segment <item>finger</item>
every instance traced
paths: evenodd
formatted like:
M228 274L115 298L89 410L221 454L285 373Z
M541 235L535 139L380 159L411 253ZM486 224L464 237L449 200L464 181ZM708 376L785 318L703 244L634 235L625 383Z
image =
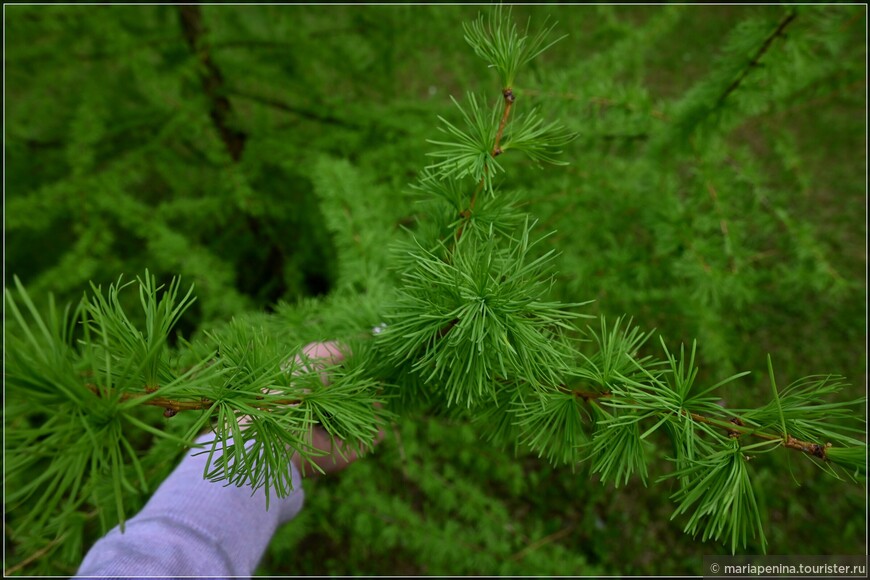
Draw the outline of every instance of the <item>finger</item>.
M385 437L386 433L384 427L379 424L378 433L373 441L372 445L373 447L379 444ZM373 406L377 409L381 409L383 407L382 403L376 401Z
M345 360L345 354L342 350L338 342L334 341L320 342L310 343L303 348L303 354L314 360L322 360L327 364L336 364Z
M309 433L309 443L311 447L325 453L321 455L314 455L305 461L300 460L299 465L301 474L305 477L317 477L322 474L334 473L342 470L359 457L354 450L345 448L339 449L343 442L330 436L327 431L320 426L314 426Z
M297 375L303 372L311 372L321 369L325 366L334 365L339 363L345 360L345 354L342 350L338 342L332 341L320 342L310 343L304 347L301 354L296 356L294 360L296 369L292 374ZM329 384L328 374L321 371L320 376L321 382L325 385Z

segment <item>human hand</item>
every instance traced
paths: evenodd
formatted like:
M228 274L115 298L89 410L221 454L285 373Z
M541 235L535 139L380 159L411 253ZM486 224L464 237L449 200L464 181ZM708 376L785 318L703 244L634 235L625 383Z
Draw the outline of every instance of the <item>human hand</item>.
M347 449L342 441L337 442L322 426L314 425L310 430L307 442L311 449L324 453L315 455L305 462L297 452L290 458L303 477L318 477L321 473L328 474L340 471L359 458L359 454L351 449ZM328 373L321 369L344 361L345 355L336 341L310 343L303 348L301 354L295 356L293 367L293 375L309 372L320 371L320 380L325 385L329 384ZM373 444L377 445L385 436L384 429L380 428ZM243 417L240 421L240 425L248 422L248 417Z
M294 453L291 459L304 477L316 477L320 475L318 468L325 474L333 473L343 470L351 463L360 457L355 450L342 449L343 445L336 446L335 441L321 426L316 425L311 428L309 443L313 448L327 453L313 456L309 462L303 462L298 453ZM309 343L302 349L302 355L297 355L295 360L297 369L304 371L313 371L322 369L327 366L337 364L343 361L345 356L336 342ZM375 446L383 439L385 434L382 427L374 441ZM327 386L329 382L327 373L321 372L320 380ZM311 463L318 467L313 467Z

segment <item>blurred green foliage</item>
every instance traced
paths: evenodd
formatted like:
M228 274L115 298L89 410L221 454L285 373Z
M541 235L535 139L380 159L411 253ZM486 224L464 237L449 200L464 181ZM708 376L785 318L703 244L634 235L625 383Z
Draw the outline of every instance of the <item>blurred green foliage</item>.
M198 301L181 322L185 338L236 317L278 309L270 324L294 324L293 311L279 306L327 294L343 283L374 293L389 277L386 257L370 271L359 272L338 258L352 245L377 256L420 214L407 187L425 163L437 116L456 118L449 96L496 85L495 73L485 76L459 31L479 10L472 6L6 6L6 273L18 275L34 295L74 301L88 287L149 269L165 282L175 275L196 284ZM540 105L580 136L565 149L570 166L542 171L530 163L511 176L524 189L523 206L556 233L546 243L560 252L557 297L569 303L595 299L595 313L632 316L642 328L655 329L672 344L698 338L702 381L750 369L753 377L725 390L729 407L748 407L766 400L765 355L771 353L783 384L812 373L840 373L850 378L852 398L866 390L866 341L866 7L846 6L515 6L518 23L552 17L569 37L542 54L516 88L518 108ZM725 552L721 545L693 541L671 517L667 486L644 489L636 478L617 490L599 484L587 465L556 470L534 456L508 454L478 439L474 426L441 417L403 418L373 456L332 479L306 482L307 508L277 534L260 569L263 574L698 574L703 554ZM809 465L781 452L757 467L757 481L765 509L770 554L850 554L866 552L866 490L831 480ZM91 514L82 512L77 542L29 536L7 521L7 564L20 573L71 574L99 532ZM152 482L160 482L181 450L142 435L138 443Z

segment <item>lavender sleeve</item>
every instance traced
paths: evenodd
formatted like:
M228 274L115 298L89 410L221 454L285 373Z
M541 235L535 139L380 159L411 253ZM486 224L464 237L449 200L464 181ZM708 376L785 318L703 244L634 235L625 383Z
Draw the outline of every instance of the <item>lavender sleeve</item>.
M194 455L192 450L159 487L141 512L126 522L124 534L116 527L94 545L84 558L76 577L204 577L251 576L278 526L292 519L302 508L304 496L299 471L292 465L293 492L286 498L271 496L268 512L263 487L252 494L250 488L211 482L203 478L207 454ZM198 442L209 441L212 435L199 437Z

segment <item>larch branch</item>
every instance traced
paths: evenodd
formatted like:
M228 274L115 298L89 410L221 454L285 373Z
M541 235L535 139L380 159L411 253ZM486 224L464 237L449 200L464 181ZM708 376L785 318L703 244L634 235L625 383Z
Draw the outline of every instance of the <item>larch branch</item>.
M769 441L778 441L788 448L798 450L823 460L827 460L827 450L831 444L822 445L817 443L800 440L793 437L764 432L747 426L741 419L735 417L728 421L709 417L684 410L683 414L695 422L707 424L727 431L730 436L737 437L746 435ZM560 390L570 393L588 403L594 403L599 399L612 397L612 393L604 391L601 392L570 388L564 385L560 385Z
M154 406L163 408L165 416L170 417L182 411L205 410L212 408L216 401L204 397L194 400L185 401L152 395L155 391L153 387L147 387L142 391L121 393L120 400L125 401L135 400L150 397L146 400L142 401L142 405ZM303 401L291 399L283 399L270 402L275 405L298 406ZM85 386L97 396L101 396L101 392L96 385L90 383ZM271 408L272 404L268 406L257 406L256 408L264 409ZM261 396L257 396L261 400L265 398Z

